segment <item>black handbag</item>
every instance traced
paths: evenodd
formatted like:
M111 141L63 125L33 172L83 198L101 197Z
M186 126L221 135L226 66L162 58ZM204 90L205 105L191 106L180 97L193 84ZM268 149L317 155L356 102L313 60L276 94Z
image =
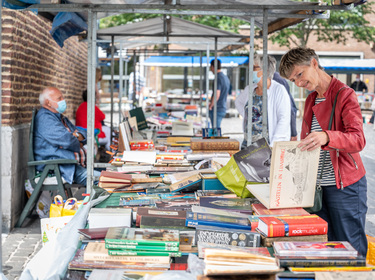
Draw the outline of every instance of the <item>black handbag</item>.
M323 190L321 186L324 165L325 165L327 151L326 149L323 153L323 161L320 170L320 175L318 179L317 178L317 183L315 191L314 200L314 204L313 206L308 208L304 208L307 212L311 213L315 213L319 212L322 208L323 198ZM332 126L333 116L334 116L335 108L337 102L337 98L340 91L346 87L342 87L344 88L340 88L336 95L333 105L333 106L329 122L328 130L331 130Z

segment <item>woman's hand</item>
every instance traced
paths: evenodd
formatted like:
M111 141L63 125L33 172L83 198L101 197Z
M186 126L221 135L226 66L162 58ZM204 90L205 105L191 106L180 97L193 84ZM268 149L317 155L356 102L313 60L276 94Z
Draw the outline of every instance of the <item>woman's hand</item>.
M325 145L329 142L329 138L327 133L325 132L312 132L304 139L301 142L298 146L300 149L301 147L301 151L306 151L304 150L311 151L318 148L319 148L324 145Z

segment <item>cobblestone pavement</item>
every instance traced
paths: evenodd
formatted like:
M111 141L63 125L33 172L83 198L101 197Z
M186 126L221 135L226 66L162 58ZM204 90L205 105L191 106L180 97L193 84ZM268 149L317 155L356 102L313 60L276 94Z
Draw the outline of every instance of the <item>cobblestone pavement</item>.
M24 228L15 228L7 235L3 235L2 250L2 262L3 273L6 278L11 280L15 279L19 279L24 267L31 258L40 250L42 246L40 224L39 218L34 217L33 219L27 219L24 224ZM368 189L368 210L366 228L367 235L375 236L375 173L373 172L375 169L375 144L372 142L375 137L375 131L372 125L365 124L364 129L367 141L366 147L361 154L367 171ZM241 133L242 129L242 120L238 118L223 118L222 129L223 133L241 141L243 137ZM300 127L298 123L296 127Z

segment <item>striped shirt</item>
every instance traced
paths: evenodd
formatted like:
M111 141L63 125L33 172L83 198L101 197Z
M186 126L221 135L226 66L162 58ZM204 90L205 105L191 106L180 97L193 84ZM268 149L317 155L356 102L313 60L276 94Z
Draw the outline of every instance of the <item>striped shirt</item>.
M336 185L336 183L334 171L329 152L327 150L325 163L324 165L322 179L321 186L327 186ZM315 131L317 132L321 132L322 130L316 118L315 114L313 114L311 129L311 132ZM323 158L324 150L320 150L320 156L318 170L318 181L320 177L321 167L323 163ZM325 98L316 98L315 105L316 105L325 100Z

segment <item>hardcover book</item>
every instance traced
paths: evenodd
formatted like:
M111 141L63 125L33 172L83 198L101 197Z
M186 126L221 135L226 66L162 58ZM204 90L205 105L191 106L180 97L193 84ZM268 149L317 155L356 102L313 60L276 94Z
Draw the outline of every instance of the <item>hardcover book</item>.
M319 160L320 149L316 149L312 151L302 151L297 147L300 141L283 141L279 142L274 142L272 153L269 184L248 184L246 187L254 196L258 198L263 205L269 209L304 207L309 207L313 206Z
M349 242L345 241L339 241L317 242L304 242L274 242L274 249L275 255L282 256L328 256L333 257L358 256L358 252L352 246Z
M267 209L263 204L259 203L255 203L251 205L255 215L270 215L274 216L281 215L309 215L309 213L304 209L300 207L296 208L276 209Z
M136 117L136 119L138 131L140 130L147 129L148 127L144 113L142 107L138 107L136 108L128 111L131 117Z
M298 236L293 236L273 237L268 237L264 236L261 232L261 242L262 246L267 247L272 247L273 243L278 241L287 242L305 241L312 242L327 242L328 240L328 236L326 235L318 235Z
M179 251L179 247L175 246L171 246L167 245L163 246L154 246L136 245L116 244L107 243L105 246L106 249L127 250L140 251L155 251L164 252L162 251L170 252L174 252Z
M170 263L170 256L113 256L109 255L104 243L94 242L90 242L86 247L84 251L84 261L100 261L123 262L128 262L149 263Z
M204 151L211 150L237 150L237 152L240 148L240 142L234 139L202 139L192 138L190 141L190 148L193 150L202 150L200 151L206 150Z
M164 271L169 269L170 265L169 263L149 263L139 262L133 261L135 262L107 261L103 260L87 261L84 260L84 255L85 249L78 249L73 259L69 262L68 269L73 270L87 270L89 271L95 269L120 269L143 270L155 270Z
M188 212L186 219L186 227L209 226L214 226L218 227L238 229L247 230L251 230L251 226L247 218L240 218L224 216L221 216L209 214L196 213Z
M259 233L255 232L251 232L248 230L243 230L224 228L219 227L201 226L197 226L196 229L196 242L202 242L228 245L244 247L259 247L261 238Z
M181 257L181 252L158 251L140 251L124 250L108 249L108 254L112 256L162 256L177 257Z
M178 219L171 217L166 217L146 216L142 216L141 219L140 224L140 228L151 228L170 229L174 229L183 230L187 229L185 225L185 223L186 219Z
M161 219L173 219L182 220L184 225L184 223L186 218L186 211L166 210L161 210L153 208L138 207L137 211L136 222L136 226L138 227L140 226L141 218L142 217L148 216L153 217L157 217Z
M276 216L260 217L259 220L258 228L262 233L268 237L292 236L315 235L323 235L327 234L328 228L327 222L318 216L309 214L305 216L303 215L289 216Z
M188 190L193 191L191 190L196 190L201 187L201 176L200 174L196 174L191 176L190 176L179 181L175 183L172 183L169 187L171 192L174 192L184 190L184 191Z
M121 183L119 182L126 183L131 183L132 177L132 175L118 172L105 171L101 171L101 176L100 174L99 181L102 182L110 182Z
M197 205L193 205L191 208L191 212L198 213L210 214L223 216L234 217L239 217L246 218L250 215L243 213L232 211L227 211L224 209L218 209L209 207L205 207Z
M199 205L204 207L215 208L224 210L229 211L234 211L244 213L246 213L250 215L252 214L251 204L255 202L255 199L251 198L229 198L207 197L201 197L199 200Z
M366 258L362 256L342 257L330 257L308 256L294 257L286 256L282 257L280 256L276 256L276 260L279 266L284 268L291 267L312 267L347 266L366 266Z
M109 228L110 227L107 227L103 228L90 228L78 229L78 232L88 239L104 239Z
M130 227L132 223L132 209L118 208L120 209L110 208L91 208L88 217L88 223L90 229L96 228L111 227Z
M113 227L108 230L105 240L106 243L118 244L139 245L145 245L164 246L168 245L173 246L179 246L179 230L161 229L145 229L131 228L117 227Z
M176 210L181 211L189 211L193 205L199 205L199 201L195 199L176 199L172 200L168 200L156 201L156 207L160 209Z

